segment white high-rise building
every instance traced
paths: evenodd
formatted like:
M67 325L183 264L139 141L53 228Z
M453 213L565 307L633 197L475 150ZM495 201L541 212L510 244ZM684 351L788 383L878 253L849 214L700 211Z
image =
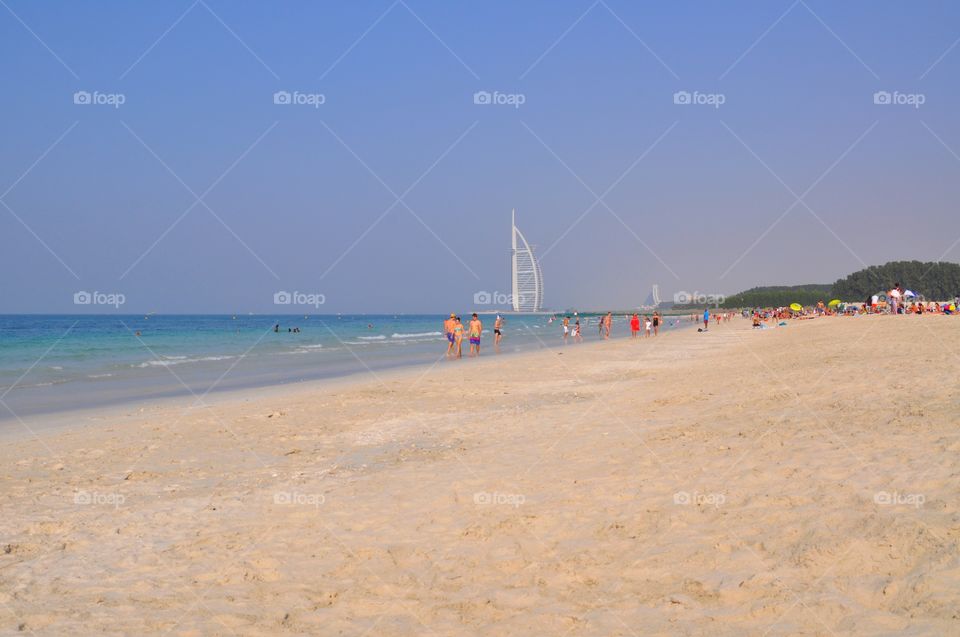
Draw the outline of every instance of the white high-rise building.
M512 298L513 310L517 312L536 312L541 311L543 304L543 279L539 264L534 256L533 250L515 224L515 209L512 213Z

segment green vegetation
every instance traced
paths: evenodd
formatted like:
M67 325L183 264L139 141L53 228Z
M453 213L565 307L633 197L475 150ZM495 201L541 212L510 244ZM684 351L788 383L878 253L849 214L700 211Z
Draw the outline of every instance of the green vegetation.
M791 286L767 286L755 287L727 298L720 306L724 308L763 307L776 307L787 306L795 302L804 305L813 305L822 300L827 303L830 299L831 289L830 284L804 284Z
M832 290L833 297L849 301L862 301L871 295L889 290L895 282L929 300L941 301L951 299L960 293L960 264L946 262L895 261L879 266L870 266L834 283Z
M782 307L795 303L807 306L814 305L821 300L828 303L832 298L850 302L862 302L873 294L884 293L897 283L929 300L942 301L952 299L960 293L960 264L945 262L896 261L860 270L832 284L809 284L789 286L765 286L755 287L726 298L719 308ZM673 305L673 310L701 309L703 304Z

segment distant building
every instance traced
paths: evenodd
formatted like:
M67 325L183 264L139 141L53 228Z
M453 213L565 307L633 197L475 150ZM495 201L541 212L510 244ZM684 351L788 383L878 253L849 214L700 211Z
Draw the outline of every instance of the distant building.
M661 305L662 301L660 297L659 287L658 284L653 284L651 292L644 301L644 302L641 308L646 309L655 309Z
M534 255L532 248L515 224L515 209L512 213L512 298L513 310L519 312L537 312L542 310L543 304L543 279L540 266Z

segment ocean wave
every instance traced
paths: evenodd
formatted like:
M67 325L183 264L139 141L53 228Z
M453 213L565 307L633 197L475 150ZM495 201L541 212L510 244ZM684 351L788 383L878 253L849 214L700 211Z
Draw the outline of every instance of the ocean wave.
M92 379L101 378L111 377L114 375L110 373L101 373L99 374L88 374L87 377Z
M358 336L357 338L364 340L385 340L387 336L383 335L378 335L376 336Z
M395 333L391 335L391 338L399 339L414 338L430 337L437 336L441 336L441 332L437 331L432 332L412 333Z
M164 357L164 360L156 360L146 361L142 363L131 366L140 368L157 367L166 367L173 366L185 363L229 360L235 358L235 356L210 356L198 358L188 358L184 356L177 357Z

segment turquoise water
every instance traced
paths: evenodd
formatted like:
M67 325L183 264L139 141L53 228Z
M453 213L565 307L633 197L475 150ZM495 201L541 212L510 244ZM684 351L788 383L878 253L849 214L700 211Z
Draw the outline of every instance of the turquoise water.
M0 401L0 420L58 411L210 391L288 383L343 375L404 365L429 364L443 357L446 347L440 315L326 315L322 316L140 315L0 315ZM500 350L505 353L563 345L559 320L550 324L548 315L505 315L504 340ZM481 315L484 325L483 354L493 354L493 315ZM598 340L596 315L581 315L584 340ZM614 318L614 336L627 336L628 328L623 315ZM676 319L667 316L667 328Z

